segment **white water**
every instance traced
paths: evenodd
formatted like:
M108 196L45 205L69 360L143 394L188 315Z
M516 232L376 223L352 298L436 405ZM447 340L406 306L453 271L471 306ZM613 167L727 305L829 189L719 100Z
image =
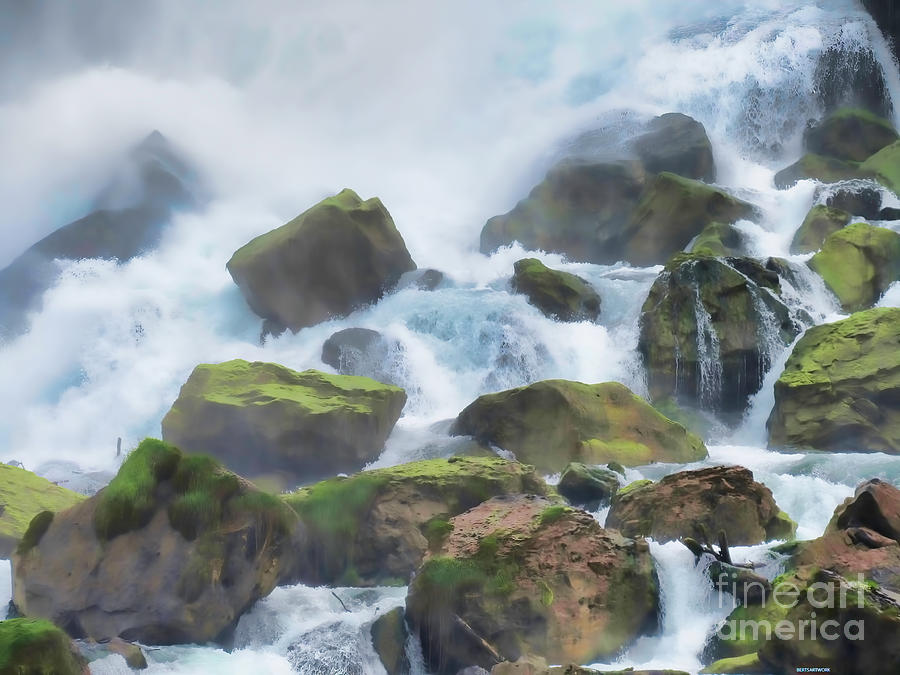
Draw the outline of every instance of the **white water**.
M586 381L618 380L643 393L645 381L635 354L639 308L659 270L567 263L557 255L537 254L548 264L581 274L597 286L603 299L601 324L555 324L505 288L514 261L525 254L516 246L486 258L477 253L478 234L486 218L506 211L531 188L567 141L584 130L613 123L630 109L640 118L675 110L703 121L713 142L719 183L762 208L763 219L739 224L753 256L784 256L802 268L805 257L787 255L793 233L818 195L811 181L777 192L771 176L799 156L802 126L819 112L812 88L816 57L828 44L872 44L884 65L895 102L900 100L900 76L873 24L852 2L579 2L333 3L319 8L271 1L249 11L236 1L197 6L162 0L139 19L111 10L109 32L122 38L107 51L91 52L59 21L47 16L44 53L30 78L17 69L0 90L0 148L23 161L0 165L0 266L52 229L83 214L121 151L156 127L196 161L213 195L202 212L177 216L158 250L122 266L106 260L69 263L24 337L0 346L0 455L59 478L73 471L114 471L116 437L132 448L143 436L159 434L159 422L195 364L241 358L276 361L297 369L321 368L320 345L333 331L350 326L372 327L401 342L403 352L393 375L411 399L377 466L452 453L445 422L479 394L554 376ZM436 293L406 289L350 316L258 344L259 322L248 309L223 266L236 248L345 186L384 200L420 267L437 267L448 277ZM241 622L245 640L233 653L195 646L154 651L152 672L291 672L291 644L316 644L331 671L378 672L362 636L377 612L402 602L402 589L363 597L347 617L336 610L324 589L279 589ZM738 431L699 465L739 463L753 469L808 538L820 534L834 508L861 480L874 476L900 482L900 461L881 455L782 455L765 451L765 421L773 403L772 387L788 353L782 349ZM640 641L620 664L696 669L704 638L721 614L708 604L686 550L654 544L666 612L662 636ZM785 286L785 298L819 323L839 318L834 300L814 274L802 273L797 288ZM628 477L660 477L681 467L662 465L631 470ZM900 305L896 284L880 303ZM320 672L309 654L300 671Z

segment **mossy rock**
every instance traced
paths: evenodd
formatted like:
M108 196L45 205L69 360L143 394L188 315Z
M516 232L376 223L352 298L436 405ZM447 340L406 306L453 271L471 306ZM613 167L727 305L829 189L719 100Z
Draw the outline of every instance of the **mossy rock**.
M647 542L627 540L616 532L603 530L588 513L555 504L542 497L519 496L494 498L452 519L454 530L436 554L426 559L411 583L407 600L407 618L422 642L426 663L435 673L455 673L463 666L478 665L485 668L529 654L557 663L583 663L610 657L641 635L652 633L657 625L658 587Z
M750 396L759 390L775 355L774 345L789 345L800 329L787 306L779 300L780 282L778 275L750 258L718 258L679 253L670 261L654 283L642 308L638 349L647 372L650 397L654 401L676 398L679 405L735 417L743 412Z
M856 108L841 108L828 116L820 122L808 128L804 134L804 146L812 153L847 161L862 162L883 148L898 140L898 134L889 121L875 115L867 110Z
M827 285L837 296L844 310L852 312L870 307L875 303L893 282L900 280L900 234L888 229L877 227L864 223L855 223L828 236L821 249L809 262L809 266L821 276Z
M854 314L845 320L810 328L796 344L775 387L775 404L768 421L769 445L775 448L808 448L837 451L876 451L900 454L900 412L896 405L896 393L900 388L900 308L876 308Z
M9 558L26 534L33 519L41 513L51 513L63 510L83 500L84 496L56 485L45 479L21 468L0 463L0 525L0 558ZM24 543L26 548L34 544L35 537L39 538L38 530L34 529ZM41 516L45 521L49 516Z
M860 178L872 177L873 173L871 169L861 167L859 163L809 153L801 157L798 161L775 174L774 179L775 186L779 189L787 189L792 187L800 180L811 179L826 183L833 183Z
M400 278L403 273L417 269L387 209L377 197L363 202L354 191L346 189L334 196L325 199L279 228L257 237L236 251L227 264L227 268L253 311L263 318L296 331L334 317L345 316L356 309L379 300Z
M851 217L848 212L821 204L812 207L795 234L789 251L794 254L810 253L819 250L827 237L849 224Z
M388 675L405 675L410 672L410 665L406 653L406 644L408 633L405 623L405 613L403 607L398 607L377 618L371 628L371 634L373 647Z
M557 488L560 495L572 504L594 510L609 502L612 496L619 488L619 481L618 476L613 470L573 462L568 465L562 474Z
M631 142L631 147L641 160L646 170L651 173L670 172L689 178L712 182L715 178L715 167L711 143L702 124L690 117L681 113L666 113L652 119L647 125L646 131Z
M282 473L294 485L337 473L358 470L378 457L407 400L403 389L362 377L329 374L313 370L298 372L274 363L250 362L238 359L223 363L198 365L182 388L178 398L162 422L163 438L187 451L207 453L220 459L231 469L249 476Z
M4 675L81 675L86 671L86 663L69 637L52 623L46 620L31 618L16 618L0 621L0 672Z
M577 275L548 268L539 259L530 258L517 261L514 265L515 272L510 283L514 291L526 296L529 302L550 318L555 318L561 321L597 321L600 314L601 298L594 288L586 281Z
M33 545L14 556L14 600L21 613L51 620L77 636L100 640L117 637L152 644L205 642L226 637L244 611L280 583L293 581L301 525L295 513L277 497L264 493L204 455L187 455L160 440L146 439L130 454L111 483L93 497L53 516ZM115 611L97 611L97 607L115 607Z
M707 457L706 448L700 438L658 413L644 400L619 383L586 384L563 380L547 380L523 387L481 396L460 413L449 431L454 435L470 435L480 442L495 445L514 453L517 458L549 473L560 472L572 461L595 465L616 461L627 467L656 462L691 462Z
M715 257L735 256L741 254L743 246L743 236L733 225L715 222L708 225L695 239L690 250L693 254Z
M882 184L896 194L900 195L900 141L897 141L877 152L862 163L860 169L865 175L872 176Z
M759 659L758 654L754 652L743 656L721 659L703 668L700 672L701 674L718 675L771 675L771 668L762 664Z
M691 241L713 223L729 224L741 219L753 218L757 210L752 205L711 186L667 172L659 174L643 196L622 235L624 246L623 259L633 264L642 266L664 264L671 256L685 248Z
M548 494L548 487L530 466L492 456L424 460L398 466L361 472L352 476L328 479L285 496L284 500L300 517L310 535L310 542L302 554L301 579L310 584L335 583L366 586L389 583L405 584L427 552L436 548L451 531L450 518L494 496L519 493Z

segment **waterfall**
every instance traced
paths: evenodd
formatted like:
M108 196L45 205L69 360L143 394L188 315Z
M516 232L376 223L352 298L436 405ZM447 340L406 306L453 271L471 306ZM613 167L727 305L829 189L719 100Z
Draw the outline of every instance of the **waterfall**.
M694 287L695 294L694 313L696 324L697 337L696 342L698 368L700 377L698 379L698 399L705 410L716 410L720 401L723 367L720 357L718 336L712 323L712 319L704 304L700 295L699 282Z

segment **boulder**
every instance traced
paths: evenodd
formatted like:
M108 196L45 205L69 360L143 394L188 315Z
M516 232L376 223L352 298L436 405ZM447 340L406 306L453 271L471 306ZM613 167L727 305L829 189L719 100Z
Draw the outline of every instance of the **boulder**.
M767 666L761 663L756 652L753 652L746 655L718 660L699 671L702 674L727 675L771 675L771 669Z
M388 675L405 675L410 672L410 664L406 652L406 644L408 633L405 623L405 613L403 607L398 607L377 618L371 628L372 644L384 668Z
M685 177L711 182L715 179L715 169L711 143L702 124L689 116L679 113L666 113L651 120L647 125L646 131L634 139L630 146L642 162L646 170L651 173L671 172Z
M707 226L694 240L690 248L690 252L699 255L715 257L735 256L741 254L743 247L743 235L732 225L715 222Z
M722 530L726 533L729 544L738 546L758 544L770 540L792 538L796 525L777 506L770 490L764 485L753 480L752 472L742 467L719 466L672 474L655 483L646 484L614 494L605 527L616 529L628 537L645 536L663 542L691 537L702 540L717 536Z
M573 462L568 465L562 473L557 489L560 495L573 505L583 507L589 510L596 510L601 506L609 503L612 496L619 488L619 479L617 473L609 469L590 466L581 463Z
M851 218L850 213L824 204L820 204L812 207L796 232L792 241L790 249L790 254L802 254L818 251L827 237L849 224Z
M295 513L276 497L260 491L207 456L190 456L161 441L146 439L127 458L113 481L96 495L58 514L32 538L33 546L20 547L13 559L14 603L23 614L52 620L74 637L101 640L115 637L150 644L200 643L227 638L243 612L293 574L301 526Z
M877 152L860 165L860 170L864 175L872 176L882 184L896 194L900 195L900 140Z
M809 152L846 161L862 162L883 148L898 140L898 135L889 121L866 110L858 108L840 108L821 121L808 127L804 134L804 145Z
M112 638L101 643L94 640L78 640L76 644L82 656L90 663L116 655L121 656L125 661L127 666L133 670L142 670L149 667L140 645L125 641L120 638Z
M11 675L83 675L90 672L87 668L87 664L70 639L64 632L46 620L31 618L14 618L0 621L0 672Z
M781 347L790 343L800 330L787 306L778 299L780 284L778 275L750 258L721 259L680 253L671 260L654 283L642 308L638 348L646 368L650 395L653 401L674 397L681 405L733 415L743 412L750 396L759 391L766 373Z
M623 259L635 265L645 266L665 263L670 256L682 250L711 223L717 222L726 224L754 217L756 210L753 206L711 186L667 172L659 174L645 192L622 234L623 248Z
M880 209L882 198L881 190L874 187L871 181L856 181L849 183L844 183L845 187L833 190L826 200L825 205L841 210L858 217L870 220L878 219L881 209Z
M811 448L836 451L873 451L900 453L900 408L897 404L900 388L900 308L876 308L855 314L844 320L811 328L796 344L775 387L775 404L768 421L769 443L772 448Z
M306 548L302 551L299 578L306 583L369 586L381 584L405 584L430 548L436 547L451 529L449 519L493 496L522 493L547 494L548 488L531 467L492 456L425 460L388 468L365 471L349 477L336 477L299 490L284 498L298 514L310 535Z
M864 109L881 118L892 118L893 104L885 73L880 60L871 46L862 40L845 38L834 41L820 52L814 73L810 91L815 92L821 109L828 113L845 109Z
M829 235L825 240L820 251L809 261L809 266L822 277L828 287L834 292L845 311L851 312L871 307L893 282L900 280L900 234L891 230L862 223L855 223Z
M412 628L421 640L426 663L436 673L454 673L466 664L490 668L503 661L515 661L527 653L557 663L584 663L611 657L639 636L655 632L658 624L658 586L647 542L626 539L617 532L602 529L590 515L535 496L496 497L450 520L454 528L439 550L425 561L410 584L406 612Z
M438 270L431 268L425 269L418 269L406 272L401 276L396 286L395 290L399 290L405 288L415 288L419 290L430 291L437 289L445 279L444 273Z
M877 220L892 221L900 220L900 208L892 207L885 207L879 210Z
M377 197L363 202L354 191L346 189L334 196L325 199L281 227L258 237L236 251L227 264L227 268L253 311L264 319L268 319L296 331L334 317L344 316L365 305L375 302L400 279L402 274L416 267L389 213Z
M337 331L328 338L323 345L321 358L323 362L332 367L340 374L367 377L389 384L397 384L396 371L403 366L402 346L398 341L387 339L377 331L364 328L354 327Z
M870 175L867 171L862 170L858 163L840 160L811 153L806 153L798 161L775 174L774 179L775 186L779 189L787 189L792 187L800 180L811 179L826 183L832 183L866 177Z
M208 453L224 462L229 468L250 476L282 474L295 484L361 468L378 457L391 430L400 416L407 397L402 389L361 377L328 374L313 370L297 372L273 363L249 362L238 359L223 363L198 365L181 389L179 396L162 421L163 439L189 451Z
M63 510L78 503L84 499L82 495L58 486L43 478L21 468L5 464L0 464L0 558L9 558L25 534L32 519L40 513L49 513L42 518L51 519L53 513Z
M569 260L600 263L613 263L620 259L618 238L640 198L647 176L639 162L629 161L602 163L565 160L552 168L541 183L509 213L489 219L481 232L480 251L486 254L517 241L529 250L540 250L565 254Z
M573 274L548 268L539 259L530 258L517 261L514 265L514 274L511 281L512 291L525 295L530 303L548 317L568 322L575 321L597 321L600 315L601 299L598 293L587 281Z
M450 435L471 435L479 442L497 446L515 454L519 460L532 464L540 471L549 473L560 472L572 461L594 464L617 462L628 467L655 462L694 462L707 456L707 450L700 438L658 413L643 399L621 384L613 382L590 385L566 380L546 380L522 387L482 396L463 410L451 426Z
M900 15L893 0L862 0L863 5L875 21L892 50L896 60L900 62Z

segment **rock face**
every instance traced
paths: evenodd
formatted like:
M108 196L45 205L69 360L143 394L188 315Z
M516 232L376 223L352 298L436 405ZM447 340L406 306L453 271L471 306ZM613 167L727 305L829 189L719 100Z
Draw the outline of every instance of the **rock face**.
M641 160L646 170L651 173L671 172L685 177L711 182L715 179L715 169L711 144L702 124L690 117L680 113L666 113L650 121L645 132L632 141L631 147Z
M283 226L254 239L234 253L226 266L253 311L260 316L296 331L336 316L345 316L357 308L376 301L407 272L416 268L390 215L379 199L375 198L363 202L354 191L346 189L335 196L322 201Z
M900 195L900 140L884 148L870 157L860 165L860 171L865 175L870 175L895 193Z
M12 675L24 674L29 675L49 674L56 675L83 675L90 672L85 661L67 635L51 623L45 620L29 618L15 618L0 621L0 672Z
M24 535L34 517L43 512L58 512L76 504L85 498L81 495L56 485L26 470L5 464L0 464L0 521L0 558L9 558ZM49 519L53 516L42 516Z
M827 237L849 224L851 217L849 213L843 210L820 204L812 207L794 236L790 249L791 254L800 254L813 252L819 250Z
M199 199L194 171L158 131L154 131L131 151L113 180L97 198L91 213L58 229L33 245L0 272L0 335L15 335L25 330L27 314L40 308L42 295L58 277L59 269L55 259L114 258L122 263L155 247L159 242L165 227L177 210L194 207Z
M510 283L514 292L526 295L530 303L547 316L562 321L596 321L600 316L601 299L599 295L587 281L573 274L548 268L539 259L529 258L517 261L514 265L515 272Z
M345 478L333 478L295 492L284 498L300 517L310 535L306 548L301 552L300 579L311 584L376 585L380 583L406 583L428 550L437 546L450 531L449 519L493 496L515 494L547 494L547 487L531 467L492 456L426 460L384 469L367 471Z
M888 41L892 48L895 58L900 62L900 15L895 4L892 0L863 0L862 3L865 8L873 17L884 36Z
M877 227L864 223L855 223L828 236L821 249L809 262L809 266L821 276L827 285L835 294L846 311L855 311L872 306L893 282L900 280L900 234L888 229Z
M250 476L279 473L296 483L358 469L378 457L407 400L403 390L368 378L327 374L313 370L296 372L277 364L234 360L219 364L201 364L195 368L162 423L163 438L187 451L208 453L220 459L231 469Z
M405 648L408 633L405 624L405 613L403 607L397 607L378 618L372 625L371 632L373 646L388 675L404 675L410 672L410 665Z
M900 308L876 308L857 313L842 321L812 328L797 342L775 387L775 404L768 421L770 446L777 448L813 448L823 450L878 451L892 453L900 453L900 409L897 404L900 383Z
M804 146L812 153L847 161L862 162L883 148L898 140L898 135L888 120L879 117L865 110L857 108L842 108L833 113L820 122L808 128L804 134Z
M581 463L573 462L568 465L562 474L558 486L559 494L572 504L583 507L589 510L595 510L604 504L608 504L611 498L619 488L618 474L609 469L589 466Z
M653 400L674 397L685 405L728 414L743 411L749 397L759 390L776 348L790 343L799 330L786 306L778 298L780 284L778 275L749 258L719 259L680 253L672 259L654 283L642 308L638 348L647 371L650 394Z
M605 527L616 529L629 537L646 536L662 542L680 539L687 537L705 539L718 536L719 531L725 531L730 545L755 545L769 540L790 538L796 526L777 506L771 492L766 486L754 481L752 472L742 467L712 467L693 471L680 472L667 476L657 483L651 483L624 490L614 495Z
M618 462L629 467L654 462L689 462L704 458L708 454L701 439L660 414L641 398L619 383L586 384L562 380L547 380L523 387L481 396L461 412L449 430L452 435L470 435L480 442L495 445L514 453L519 460L535 465L540 472L560 472L572 461L594 464Z
M422 645L427 664L437 673L455 673L462 667L476 665L486 668L530 654L555 662L583 663L611 656L640 635L655 631L657 625L658 589L648 545L643 540L634 541L600 527L589 514L557 505L541 497L494 498L451 520L454 529L436 554L426 560L412 581L407 599L407 616Z
M97 495L59 514L32 536L33 546L19 550L14 558L14 602L23 614L50 619L73 636L100 639L117 637L149 644L201 643L225 637L245 610L293 573L299 522L295 514L276 497L261 492L208 457L183 455L177 448L148 438L126 459L115 479Z
M707 226L695 239L690 250L693 254L715 257L733 256L740 255L743 247L743 238L740 232L731 225L715 222Z
M774 183L778 189L787 189L794 186L799 180L812 179L825 183L831 183L865 177L858 164L816 154L808 153L796 162L775 174Z
M875 220L880 219L882 195L880 190L875 188L872 182L868 181L855 181L833 191L826 199L826 205L865 219Z
M397 341L387 339L377 331L355 327L344 329L333 334L324 342L322 350L322 361L331 366L341 374L368 377L384 383L395 384L395 369L402 367L403 360L402 345Z

